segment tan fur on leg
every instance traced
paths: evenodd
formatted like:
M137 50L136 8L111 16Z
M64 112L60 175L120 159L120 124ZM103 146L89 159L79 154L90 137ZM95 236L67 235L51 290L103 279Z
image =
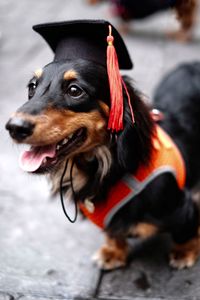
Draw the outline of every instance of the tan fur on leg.
M188 268L193 266L197 259L199 255L200 251L200 241L199 237L197 237L181 245L180 244L176 244L173 249L171 254L170 255L170 266L171 266L178 269Z
M125 239L117 240L118 239L113 239L107 236L106 237L106 244L102 246L99 250L93 257L93 261L102 269L106 270L110 270L125 266L126 264L128 253L128 245Z
M155 225L147 223L139 223L136 225L132 226L129 232L130 234L136 237L144 238L144 239L154 235L159 231L158 227L155 226Z

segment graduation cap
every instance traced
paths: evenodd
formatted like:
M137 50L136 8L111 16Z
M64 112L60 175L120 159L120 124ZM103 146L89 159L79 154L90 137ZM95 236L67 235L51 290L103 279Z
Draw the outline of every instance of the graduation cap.
M127 89L118 69L131 69L133 66L126 46L122 38L116 29L108 22L104 20L76 20L72 21L40 24L33 26L33 29L43 37L55 54L54 61L58 61L67 59L70 60L76 60L80 58L91 61L98 64L104 65L107 69L108 77L110 88L111 103L109 120L108 125L108 129L118 132L123 129L123 87L126 93L128 93ZM131 105L130 107L133 120L134 118ZM130 98L128 94L127 95L130 103Z

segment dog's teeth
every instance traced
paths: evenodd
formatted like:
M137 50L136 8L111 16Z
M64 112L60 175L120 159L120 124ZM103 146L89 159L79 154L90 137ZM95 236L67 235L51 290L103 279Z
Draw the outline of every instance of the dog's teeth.
M70 140L72 137L73 137L73 133L69 135Z
M68 138L65 138L62 143L62 145L66 144L68 142Z
M59 150L61 146L59 145L57 145L56 148L56 150Z
M47 159L45 157L42 162L43 162L44 165L47 161Z

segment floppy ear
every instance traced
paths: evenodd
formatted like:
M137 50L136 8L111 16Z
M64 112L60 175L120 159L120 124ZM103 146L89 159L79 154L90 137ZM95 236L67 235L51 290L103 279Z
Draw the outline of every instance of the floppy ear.
M135 121L134 125L132 120L130 110L126 93L124 91L124 129L119 135L117 141L117 153L118 161L121 167L127 171L133 172L137 169L140 164L148 164L150 159L152 148L152 138L154 130L154 123L149 112L149 108L147 106L143 101L139 92L135 90L128 77L122 77L125 83L130 96L132 106L134 114Z

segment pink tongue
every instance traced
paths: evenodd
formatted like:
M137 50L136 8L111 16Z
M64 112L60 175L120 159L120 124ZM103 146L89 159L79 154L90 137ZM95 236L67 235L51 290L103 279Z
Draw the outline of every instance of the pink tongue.
M51 158L55 157L56 151L56 144L53 145L37 147L31 147L31 149L27 151L25 151L21 154L19 162L20 166L24 171L29 172L33 172L35 171L41 166L44 159L45 158L49 157Z

